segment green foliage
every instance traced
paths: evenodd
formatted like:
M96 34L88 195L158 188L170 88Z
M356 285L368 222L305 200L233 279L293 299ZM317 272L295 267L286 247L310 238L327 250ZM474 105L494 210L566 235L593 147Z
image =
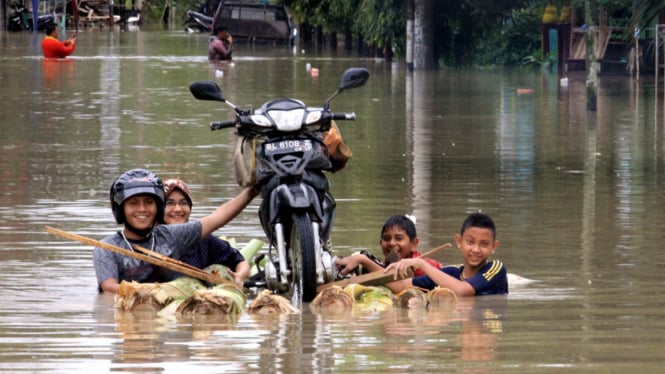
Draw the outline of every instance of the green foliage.
M480 41L478 45L479 52L478 57L478 64L483 65L522 65L526 62L541 64L549 58L545 58L542 51L540 29L541 24L540 20L542 15L543 8L537 6L526 8L512 10L510 16L496 32L492 33L485 39Z
M403 50L405 34L405 0L285 0L284 2L296 22L301 23L305 22L313 26L320 26L324 32L350 32L372 46L380 48L394 45L397 50Z
M398 50L403 50L405 34L406 14L405 5L403 0L361 0L357 9L353 30L356 30L368 44L381 48L388 47L392 47L393 41L399 45Z
M441 65L458 67L462 66L513 63L520 60L526 55L533 53L533 38L539 39L539 21L544 5L539 6L533 1L509 1L469 0L461 1L448 0L435 2L435 40L437 40L437 55Z

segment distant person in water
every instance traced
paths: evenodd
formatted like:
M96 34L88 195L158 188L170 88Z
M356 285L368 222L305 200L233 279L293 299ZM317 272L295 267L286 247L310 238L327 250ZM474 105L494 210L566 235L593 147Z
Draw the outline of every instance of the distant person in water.
M47 58L64 58L72 54L76 47L76 33L70 38L62 42L58 39L58 27L53 23L45 25L45 31L46 35L41 44L44 57Z
M208 57L210 61L227 60L232 60L233 44L233 38L228 32L227 26L214 26L213 33L210 38Z

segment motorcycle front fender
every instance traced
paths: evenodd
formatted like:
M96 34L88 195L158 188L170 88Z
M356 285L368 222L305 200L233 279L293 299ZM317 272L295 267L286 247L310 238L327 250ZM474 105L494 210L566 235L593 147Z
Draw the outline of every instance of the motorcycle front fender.
M284 214L284 210L292 212L295 210L308 210L315 213L317 217L311 217L316 221L320 222L323 218L321 206L317 192L314 188L304 183L299 184L279 185L270 193L267 209L268 219L271 224L275 223L280 214Z

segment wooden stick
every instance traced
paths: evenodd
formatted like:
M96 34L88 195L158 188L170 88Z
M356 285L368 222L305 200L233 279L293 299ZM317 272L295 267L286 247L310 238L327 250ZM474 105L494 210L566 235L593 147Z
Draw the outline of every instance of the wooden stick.
M328 287L335 286L344 287L350 284L381 285L395 281L413 277L412 272L410 275L403 277L400 274L396 280L393 274L384 272L384 270L379 270L373 272L343 279L338 281L326 283L318 286L317 289L317 293ZM449 242L426 252L419 257L422 258L427 258L447 248L453 247Z
M449 243L446 243L442 245L424 253L419 257L422 258L428 258L437 253L445 249L450 248L453 246Z
M186 263L161 254L157 252L152 251L144 247L139 246L131 243L127 243L132 245L133 249L144 254L172 264L176 264L177 265L186 267L194 271L200 271L203 270L196 267Z
M94 246L130 257L178 272L214 284L233 283L230 281L222 278L215 274L209 273L203 270L182 262L141 247L135 246L135 249L139 249L142 253L135 252L116 246L72 233L67 232L47 226L44 227L46 232Z

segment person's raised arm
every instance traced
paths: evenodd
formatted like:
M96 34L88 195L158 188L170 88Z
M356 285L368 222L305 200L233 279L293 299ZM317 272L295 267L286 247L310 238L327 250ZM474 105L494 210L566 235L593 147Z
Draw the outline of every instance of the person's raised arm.
M204 217L200 220L202 228L201 238L205 238L219 228L225 225L238 215L252 200L258 193L254 187L247 187L238 195L232 199L222 204L209 215Z

